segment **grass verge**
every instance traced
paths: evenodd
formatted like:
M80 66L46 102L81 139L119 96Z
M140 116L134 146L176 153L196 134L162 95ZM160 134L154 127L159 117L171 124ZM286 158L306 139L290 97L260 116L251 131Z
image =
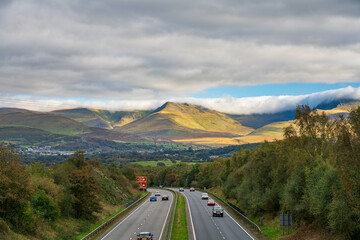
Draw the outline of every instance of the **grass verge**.
M177 197L177 201L176 206L174 219L171 236L171 240L187 240L188 238L187 222L186 215L185 200L182 194L178 193L175 194L179 195Z
M84 237L93 231L104 223L108 221L113 217L118 214L122 211L125 212L119 216L118 215L118 219L126 214L127 214L128 211L124 211L124 209L126 208L124 207L118 210L111 215L101 221L100 221L91 227L88 231L77 236L76 237L75 239L78 240L82 239ZM143 192L140 197L141 198L147 194L148 194L147 192ZM135 207L143 201L140 202L133 207ZM109 228L111 226L110 224ZM114 222L116 222L115 220Z
M94 230L102 224L106 222L117 214L125 209L126 208L122 207L111 215L101 221L100 221L91 227L87 232L83 233L80 235L76 236L75 240L79 240L81 239Z
M208 191L207 191L215 200L219 200L216 202L219 204L244 227L249 231L251 230L251 233L257 238L262 240L263 239L268 239L266 238L265 238L264 233L260 233L257 229L256 227L255 227L246 220L245 218L238 215L236 211L235 211L226 204L222 203L227 201L225 200L218 195L212 192ZM260 227L261 231L264 231L261 229Z

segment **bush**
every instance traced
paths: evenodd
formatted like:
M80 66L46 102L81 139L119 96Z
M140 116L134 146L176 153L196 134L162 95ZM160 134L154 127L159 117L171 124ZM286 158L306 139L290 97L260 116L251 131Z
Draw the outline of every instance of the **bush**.
M7 224L4 220L0 218L0 234L4 233L8 233L10 230L9 226Z
M58 205L56 203L50 196L46 194L44 190L39 190L36 196L33 198L32 203L35 212L40 216L46 219L53 221L57 219L60 215L60 209Z

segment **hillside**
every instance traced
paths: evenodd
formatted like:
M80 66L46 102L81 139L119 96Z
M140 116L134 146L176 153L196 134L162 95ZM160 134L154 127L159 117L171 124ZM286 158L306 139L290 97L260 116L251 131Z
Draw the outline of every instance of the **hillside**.
M108 129L112 129L116 127L119 127L136 120L144 116L150 112L148 111L113 111L115 112L104 110L95 109L87 108L76 108L74 109L69 109L57 110L50 112L50 113L72 119L85 124L89 126Z
M124 172L113 166L108 167L95 160L88 161L82 151L76 153L63 163L48 167L38 162L27 166L21 163L22 156L18 156L15 152L3 145L0 145L0 153L2 157L0 164L1 187L0 212L2 213L0 221L0 239L80 239L95 225L99 225L106 219L125 208L127 204L139 198L142 194L137 188L134 173L130 171ZM24 214L25 209L30 210Z
M168 102L152 112L148 111L111 111L87 108L81 108L57 110L50 112L36 112L23 109L11 108L0 108L0 127L13 127L17 129L2 129L4 135L1 139L26 144L37 139L42 139L42 143L48 142L46 138L52 140L58 138L64 139L65 135L78 137L77 142L81 142L82 137L84 144L78 144L78 148L83 147L90 138L103 140L104 142L97 140L92 141L97 148L104 144L105 149L114 148L112 141L123 143L147 141L173 142L189 144L220 146L263 142L264 140L271 141L282 138L282 127L294 118L295 110L268 114L233 115L229 115L199 106ZM340 115L348 116L349 111L359 106L360 102L345 99L322 103L317 106L319 113L324 113L332 119ZM21 130L27 137L25 141L21 141ZM35 134L34 139L30 140L31 134ZM62 136L52 136L48 134L57 134ZM71 143L63 145L70 147Z
M3 141L10 142L15 144L16 143L23 145L35 145L44 146L49 145L52 143L64 141L75 141L77 137L55 134L39 129L26 127L4 126L0 126L0 142Z
M168 102L150 114L142 118L121 127L119 129L126 132L138 134L142 136L161 137L167 138L172 140L176 140L189 138L210 137L229 137L246 135L253 131L253 129L242 125L238 122L225 114L212 110L189 104L181 104L170 102Z
M293 111L285 111L276 113L268 114L259 114L239 115L230 115L232 118L240 122L242 125L257 129L274 122L285 121L294 120L295 110L291 110Z
M17 112L29 112L29 110L16 108L0 108L0 114L16 113Z
M74 120L59 116L51 114L38 112L19 112L4 114L0 114L0 126L20 126L40 129L46 131L53 133L66 135L70 135L85 134L91 132L90 128L87 126Z
M195 144L202 145L212 145L216 146L233 145L240 145L247 144L260 143L266 140L267 141L271 142L275 140L279 140L283 139L283 128L289 126L293 121L284 121L282 122L277 122L271 123L255 130L249 134L244 136L236 137L219 137L215 138L209 137L197 138L187 139L175 140L175 142L182 142Z
M114 149L121 148L120 144L113 141L130 141L135 142L143 140L139 137L128 134L125 134L117 131L113 131L101 128L90 127L77 121L61 116L57 116L53 114L28 111L26 112L17 112L4 114L0 114L0 131L1 135L0 140L4 141L8 141L25 145L29 144L37 146L47 144L51 146L67 146L64 150L77 148L90 149Z

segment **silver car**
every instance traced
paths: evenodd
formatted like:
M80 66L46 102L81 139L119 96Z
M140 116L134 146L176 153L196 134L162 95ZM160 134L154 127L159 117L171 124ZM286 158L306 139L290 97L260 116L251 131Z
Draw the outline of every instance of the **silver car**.
M201 199L204 200L208 200L209 198L207 193L202 193Z

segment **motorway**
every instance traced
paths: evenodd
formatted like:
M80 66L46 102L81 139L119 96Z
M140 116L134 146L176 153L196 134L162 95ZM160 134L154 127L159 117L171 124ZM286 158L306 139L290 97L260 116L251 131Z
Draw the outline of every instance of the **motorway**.
M243 227L232 217L224 210L224 217L212 217L212 206L207 206L207 200L201 200L201 192L197 191L191 192L186 188L183 193L187 199L190 206L191 214L195 235L194 239L203 240L203 239L210 240L232 239L241 240L252 240L256 239L248 233L250 232ZM172 189L177 191L179 189Z
M127 216L118 223L112 228L106 232L100 237L97 239L104 240L137 240L137 235L141 232L150 232L154 235L154 239L158 240L165 239L166 235L166 222L169 217L170 210L174 199L173 193L172 192L160 189L162 190L158 190L162 196L158 196L156 202L150 202L148 199ZM169 196L169 201L162 201L161 198L165 194ZM148 189L148 191L152 193L151 196L154 196L156 190L153 189Z

